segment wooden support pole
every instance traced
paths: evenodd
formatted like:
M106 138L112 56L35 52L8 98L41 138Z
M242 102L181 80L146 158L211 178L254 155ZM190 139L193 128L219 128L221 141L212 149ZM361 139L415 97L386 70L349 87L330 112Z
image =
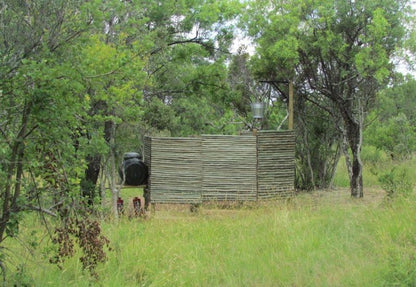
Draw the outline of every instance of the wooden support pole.
M294 114L293 103L294 99L293 94L293 83L291 80L289 83L289 117L288 128L289 130L293 130L294 122Z

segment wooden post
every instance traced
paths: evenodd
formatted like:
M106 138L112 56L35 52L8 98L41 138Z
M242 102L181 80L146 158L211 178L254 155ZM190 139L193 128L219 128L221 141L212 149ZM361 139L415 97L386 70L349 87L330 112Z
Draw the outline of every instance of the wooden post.
M256 139L256 172L255 170L256 176L256 202L258 202L259 198L259 137L256 130L256 135L255 133Z
M294 118L293 101L293 83L291 80L289 83L289 117L288 128L289 130L293 130Z

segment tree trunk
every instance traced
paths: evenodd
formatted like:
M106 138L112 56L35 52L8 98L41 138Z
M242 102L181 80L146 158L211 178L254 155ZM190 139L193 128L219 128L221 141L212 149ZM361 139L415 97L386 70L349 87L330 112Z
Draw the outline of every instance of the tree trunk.
M347 136L344 130L342 146L342 151L344 155L345 159L345 162L349 178L350 183L351 182L352 174L352 167L350 155L348 149L348 145Z
M96 186L101 166L101 157L100 155L96 155L94 156L88 156L87 159L88 164L85 173L85 177L82 182L81 184L82 192L83 197L87 199L88 206L92 206L94 202L94 199L96 195Z
M362 175L363 167L361 159L362 134L362 126L361 121L357 122L349 121L346 125L349 146L352 152L351 175L350 180L351 196L357 198L363 197L363 182Z
M16 138L11 146L11 160L6 164L7 168L6 186L4 192L2 190L1 199L3 204L1 213L0 224L0 242L2 242L5 238L6 227L10 220L11 213L18 211L19 207L17 203L20 196L21 185L21 181L23 174L23 160L25 148L24 140L27 135L27 128L31 111L31 104L26 103L23 112L21 126Z
M110 188L112 195L112 207L114 218L117 219L119 218L118 197L119 199L119 189L117 188L115 169L115 157L113 149L111 149L110 153L110 157L109 159L110 163L108 175L109 178Z
M124 184L124 181L118 184L118 180L116 160L116 148L115 144L116 126L115 122L111 121L107 121L105 124L105 134L106 140L110 146L110 150L108 162L109 165L107 175L112 195L112 204L113 214L116 219L118 219L123 209L123 207L119 205L120 190L122 185Z
M351 196L354 197L359 198L363 197L363 189L362 168L363 170L362 163L360 157L360 151L361 147L356 147L356 148L353 152L352 172L351 183L350 181L351 192Z
M304 129L304 142L306 147L307 155L307 162L310 173L312 188L314 191L316 186L315 179L314 170L313 170L311 158L310 149L308 141L307 132L305 129L307 128L305 126Z
M333 166L330 177L329 189L333 189L334 185L335 175L337 171L338 163L341 156L341 146L340 148L341 143L338 143L337 146L337 151L334 159Z
M86 159L87 163L87 167L85 171L85 176L82 180L81 185L81 195L86 199L89 206L93 205L96 194L97 183L100 173L102 167L101 162L103 158L99 153L95 155L89 155ZM92 117L101 113L105 111L107 107L107 103L103 100L99 100L93 104L88 114ZM110 145L110 140L112 136L112 121L106 121L104 124L104 138L107 144ZM92 94L95 92L89 88L88 93ZM89 138L89 135L86 136ZM102 173L105 174L105 171Z
M101 163L100 172L100 185L99 183L100 189L100 195L101 205L103 208L103 209L105 208L107 203L106 196L106 184L107 180L106 173L106 167L105 169L106 163Z

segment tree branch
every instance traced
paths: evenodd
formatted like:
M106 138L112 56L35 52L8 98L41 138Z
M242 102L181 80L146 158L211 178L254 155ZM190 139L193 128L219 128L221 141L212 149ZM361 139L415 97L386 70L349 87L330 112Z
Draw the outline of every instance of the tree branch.
M306 97L306 100L317 106L319 108L325 111L332 116L335 117L335 115L332 110L324 106L313 100L309 97Z
M39 206L26 205L25 207L24 205L24 209L27 210L29 210L41 212L49 215L55 217L57 217L57 214L53 212L49 209L43 208Z
M4 138L10 149L11 147L12 149L12 145L9 139L3 129L0 127L0 132Z
M194 38L182 40L178 40L168 43L166 46L170 47L171 46L182 44L186 44L193 43L198 44L204 47L205 47L209 46L205 43L204 43L202 38L198 38L198 32L197 34ZM163 48L164 47L159 47L150 52L150 55L154 55L161 51Z

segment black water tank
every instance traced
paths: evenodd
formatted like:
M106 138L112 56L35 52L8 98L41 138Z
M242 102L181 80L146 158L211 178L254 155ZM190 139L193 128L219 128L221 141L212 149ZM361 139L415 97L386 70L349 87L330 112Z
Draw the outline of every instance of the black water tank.
M125 174L125 185L131 185L135 186L139 185L143 185L147 183L148 173L148 168L142 160L142 156L138 153L134 152L128 152L123 155L123 159L122 166L120 172L120 177L123 178L123 169Z

